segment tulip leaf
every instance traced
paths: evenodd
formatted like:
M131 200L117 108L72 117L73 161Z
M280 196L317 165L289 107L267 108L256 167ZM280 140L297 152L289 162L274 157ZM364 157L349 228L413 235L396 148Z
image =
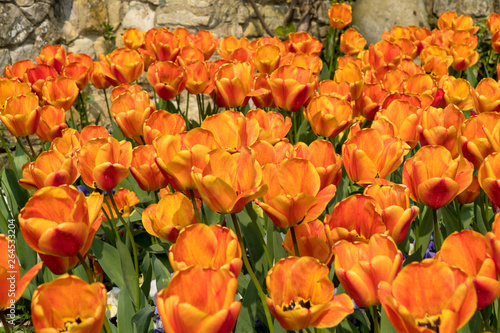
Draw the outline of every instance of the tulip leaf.
M428 246L430 241L431 236L433 229L433 213L431 208L424 206L423 213L419 216L420 222L415 232L419 235L416 238L415 246L415 250L421 252L422 257L424 257Z
M440 209L440 210L443 217L443 221L445 221L444 225L446 230L446 235L443 235L443 239L446 239L446 236L456 231L460 231L463 229L459 219L458 215L455 210L455 203L453 202Z
M243 297L242 306L237 320L235 332L247 333L245 332L251 333L255 331L257 305L260 301L258 298L258 294L255 286L253 282L250 282Z
M138 309L140 304L140 299L137 299L137 295L139 295L139 286L136 279L135 272L134 264L130 253L128 248L121 240L117 239L117 247L121 264L121 269L124 280L125 287L128 292L130 297Z
M91 252L96 258L103 270L112 282L115 283L118 288L123 289L125 286L123 279L120 263L117 259L119 256L118 250L112 246L94 237L93 243L91 248Z
M299 141L307 143L305 144L309 144L312 142L317 139L316 135L312 132L311 127L307 119L305 117L300 124L300 125L297 131L297 137L296 141L298 142Z
M481 327L483 322L479 311L476 311L474 315L465 326L460 329L457 333L470 333L481 332Z
M12 214L16 214L23 208L30 197L28 191L21 187L19 184L14 171L10 169L5 169L2 174L2 181L1 185L5 192L6 198L10 199L11 194L13 200L8 200Z
M151 260L149 254L150 253L146 253L144 257L140 268L143 275L143 283L141 287L142 291L145 295L149 295L150 291L151 284L152 278L152 267Z
M132 316L132 323L134 327L134 332L141 333L147 333L149 329L152 324L151 320L154 315L154 308L152 307L147 307L142 309Z
M132 319L135 313L134 305L130 296L127 290L124 288L120 290L118 298L118 304L117 309L118 307L117 320L118 332L123 333L134 333L133 330Z
M119 141L125 140L126 138L120 128L116 122L117 121L111 121L112 129L112 136Z
M472 66L467 68L466 71L466 76L467 80L472 87L475 88L477 85L478 81L477 77L477 73L479 66L476 64Z
M158 258L162 256L160 255L157 256L156 254L152 255L152 264L156 280L157 290L161 290L167 286L169 282L171 277L171 273L172 269L167 268L167 266ZM170 267L169 264L168 267Z
M382 306L381 309L381 313L380 328L380 332L389 333L397 333L397 330L393 327L388 318L384 308Z

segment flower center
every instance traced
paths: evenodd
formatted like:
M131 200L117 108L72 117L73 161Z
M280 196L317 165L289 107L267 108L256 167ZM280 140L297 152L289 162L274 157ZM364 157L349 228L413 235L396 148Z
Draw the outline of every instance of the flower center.
M310 309L312 305L311 306L310 300L306 300L300 299L296 302L297 301L293 300L289 303L291 304L286 304L282 306L284 312L285 311L296 310L304 308L306 309Z
M440 319L440 315L428 316L426 313L426 316L422 319L416 319L418 326L428 328L434 331L439 333L439 326L441 321Z
M82 322L82 321L78 316L76 319L72 320L67 320L64 324L64 329L60 329L59 332L61 333L74 331Z

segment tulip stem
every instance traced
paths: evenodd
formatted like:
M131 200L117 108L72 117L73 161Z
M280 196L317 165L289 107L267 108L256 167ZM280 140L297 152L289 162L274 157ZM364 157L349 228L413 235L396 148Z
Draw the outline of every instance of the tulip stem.
M378 310L376 305L374 305L369 309L371 309L373 322L373 332L375 333L379 333L379 326L378 319L379 321L378 314Z
M108 215L106 211L105 211L103 207L102 210L106 217L109 222L110 222L118 240L121 240L115 220L112 210L108 201L108 200L105 199L104 202L105 202L107 206L111 216Z
M108 196L110 199L114 209L118 217L124 226L129 236L132 247L133 256L134 262L135 273L136 277L136 281L138 288L137 301L138 299L139 304L137 304L137 308L140 308L140 290L141 290L139 286L139 269L137 253L137 246L135 242L133 233L128 224L123 218L118 209L112 194L108 191Z
M439 223L437 215L437 209L433 209L434 230L434 241L436 252L440 250L442 242L441 239L440 231L439 227Z
M82 255L79 253L77 253L77 256L80 262L84 268L86 272L89 283L93 283L94 282L93 275L90 269Z
M257 290L262 302L266 317L269 329L271 333L273 332L273 323L271 315L268 307L266 301L265 295L254 272L253 271L246 254L246 249L243 240L241 232L237 219L236 214L232 213L231 215L233 224L236 232L236 234L242 250L242 256L245 267L249 274Z
M10 327L11 329L11 327L7 320L3 311L0 311L0 319L2 323L5 330L5 333L11 333Z
M270 257L268 249L260 228L257 222L255 211L252 215L252 208L249 208L251 204L245 206L245 209L252 222L253 225L259 237L261 244L266 255L268 261L269 267L270 269L273 265L272 264L271 257Z
M31 151L32 155L34 158L35 160L37 156L37 155L35 151L31 141L29 137L30 136L26 136L27 141Z
M17 137L16 138L18 143L21 148L27 156L28 157L30 161L34 161L35 160L33 156L33 155L30 154L22 142L21 138Z
M294 248L295 256L300 257L298 245L296 236L295 231L295 227L293 226L291 227L290 228L291 234Z
M193 209L194 209L197 222L197 223L201 223L202 222L200 216L198 208L196 202L196 200L193 189L191 189L189 190L191 201L192 201Z
M484 308L480 310L481 315L483 320L483 323L486 329L486 331L490 332L494 332L491 327L489 321L488 317L487 316Z
M159 190L155 190L154 192L153 190L155 198L157 204L160 200L159 195Z
M104 321L104 326L106 333L112 333L112 331L107 318L105 318Z
M107 95L106 90L107 89L102 89L104 93L104 98L106 103L109 119L110 117L110 124L112 124L113 120L112 114L111 113L109 104Z

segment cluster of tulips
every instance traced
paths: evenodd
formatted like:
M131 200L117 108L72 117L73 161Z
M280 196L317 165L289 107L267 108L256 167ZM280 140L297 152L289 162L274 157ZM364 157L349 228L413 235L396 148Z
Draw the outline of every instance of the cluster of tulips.
M155 305L165 332L220 332L264 330L272 331L318 329L372 332L388 331L390 324L399 332L455 332L468 324L471 331L499 326L500 311L492 305L500 294L500 161L500 83L493 78L484 78L474 87L462 75L479 61L477 29L470 17L447 11L438 18L438 29L394 27L381 41L366 48L366 40L353 28L345 29L351 21L351 6L335 3L328 12L341 54L323 68L322 44L306 32L290 33L286 41L266 36L252 41L228 35L220 40L204 29L193 35L186 28L124 31L124 45L94 62L88 55L67 53L61 45L47 45L35 60L23 60L5 68L0 84L0 120L17 141L16 155L9 154L13 170L2 173L1 229L6 235L11 217L20 233L15 244L27 243L36 259L13 258L12 239L0 233L0 310L5 310L24 295L31 303L31 321L37 332L107 332L151 332ZM90 122L85 109L84 88L89 84L105 92L111 87L109 115L114 131ZM500 52L500 14L492 14L486 24L492 35L492 47ZM109 314L108 290L117 285L120 289L118 319ZM153 89L149 94L136 82L144 73ZM197 98L198 119L189 113L190 94ZM29 137L37 134L43 151L38 154ZM180 95L186 90L186 109L182 109ZM149 300L153 280L159 292ZM11 324L1 315L5 330ZM220 59L210 61L216 51Z

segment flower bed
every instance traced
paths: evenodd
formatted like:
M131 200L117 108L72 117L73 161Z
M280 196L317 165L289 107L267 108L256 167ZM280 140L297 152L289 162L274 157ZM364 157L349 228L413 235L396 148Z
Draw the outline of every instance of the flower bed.
M333 4L329 12L331 28L325 46L306 32L290 32L286 40L264 37L251 41L230 36L219 39L203 29L195 34L183 29L128 30L123 34L124 46L94 62L88 55L67 53L61 45L46 45L35 60L24 60L6 67L0 83L1 122L17 140L14 152L2 138L12 166L1 174L0 226L1 318L6 331L32 326L39 332L286 332L441 332L495 330L499 327L500 205L500 89L497 66L500 32L500 14L494 14L476 27L470 17L449 12L441 14L435 30L418 27L394 27L378 44L366 46L366 40L350 25L352 8L345 4ZM111 130L89 121L85 88L89 83L104 92ZM134 83L145 73L152 93ZM198 115L190 114L189 97L196 101ZM38 153L30 138L36 135L43 144ZM181 107L181 94L186 95L186 105Z

